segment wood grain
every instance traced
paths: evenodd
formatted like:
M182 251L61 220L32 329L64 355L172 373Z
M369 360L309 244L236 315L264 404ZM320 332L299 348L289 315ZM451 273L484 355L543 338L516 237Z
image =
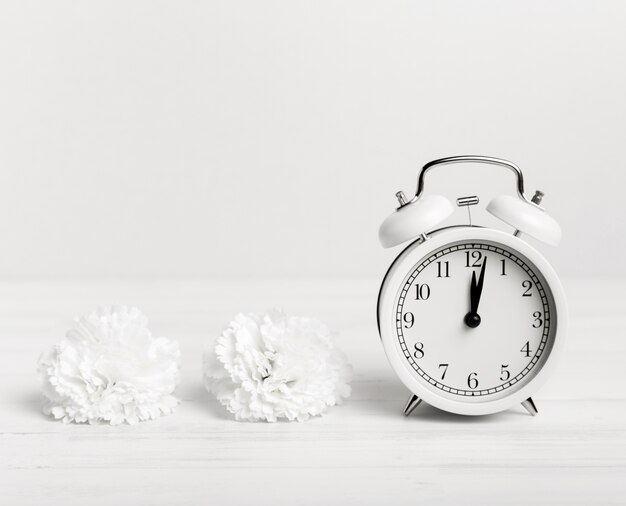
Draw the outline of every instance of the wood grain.
M407 393L389 368L377 335L375 320L376 280L64 280L3 282L0 286L0 488L3 504L210 504L224 505L263 504L474 504L626 504L626 298L623 279L572 279L565 282L570 299L571 326L565 353L553 378L535 397L541 415L531 418L521 407L489 417L460 417L421 405L410 419L400 415ZM151 422L122 427L66 425L41 416L35 364L39 353L60 339L75 314L88 311L103 303L137 304L150 318L153 333L178 339L182 347L183 376L178 395L184 400L173 415ZM201 354L205 343L238 311L264 310L271 306L281 306L290 313L316 316L330 324L338 333L338 341L355 367L354 392L347 404L334 408L324 417L304 423L253 424L236 422L208 396L201 383Z

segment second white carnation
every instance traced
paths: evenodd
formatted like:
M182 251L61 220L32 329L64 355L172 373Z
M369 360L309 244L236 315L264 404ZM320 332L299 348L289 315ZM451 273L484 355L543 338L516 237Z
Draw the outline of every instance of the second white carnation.
M302 421L314 416L324 414L329 407L340 403L350 395L351 368L344 354L335 347L329 329L321 322L312 318L288 316L279 310L264 314L238 314L217 339L206 351L204 357L204 371L206 388L239 420L274 422L281 418Z

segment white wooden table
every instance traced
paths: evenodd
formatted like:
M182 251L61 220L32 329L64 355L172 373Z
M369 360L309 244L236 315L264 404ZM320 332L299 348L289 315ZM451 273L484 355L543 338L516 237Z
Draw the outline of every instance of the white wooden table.
M375 305L378 281L289 280L49 281L4 282L0 284L0 504L6 505L143 504L286 505L309 504L484 504L626 504L626 280L620 279L564 280L570 298L571 326L566 352L553 378L535 397L540 414L533 418L521 407L494 416L474 418L455 416L421 405L409 419L401 415L407 393L389 368L376 332ZM177 394L184 400L173 415L133 426L104 426L68 425L45 418L40 412L39 387L35 367L39 353L61 338L74 315L111 302L137 305L149 316L153 333L178 339L182 349L182 381ZM283 307L287 312L320 317L339 333L338 341L354 365L353 395L345 405L331 409L327 416L304 423L236 423L202 388L200 355L208 337L217 333L236 311L266 310L270 305Z

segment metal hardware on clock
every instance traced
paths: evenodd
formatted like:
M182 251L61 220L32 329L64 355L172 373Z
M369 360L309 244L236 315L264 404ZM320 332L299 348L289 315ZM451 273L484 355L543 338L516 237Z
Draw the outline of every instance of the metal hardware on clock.
M522 238L526 235L556 247L562 237L559 225L540 205L544 194L538 190L531 199L526 197L522 171L512 162L492 157L465 155L430 161L420 170L416 195L409 201L402 191L395 193L400 207L381 224L379 239L386 249L412 240L399 254L388 269L379 291L377 312L380 337L391 365L411 394L403 412L408 415L423 401L443 410L464 415L478 415L500 412L520 403L534 416L538 411L531 397L551 373L565 337L568 315L565 295L557 274L542 254ZM470 207L480 204L477 195L457 198L457 207L467 207L470 225L455 225L438 228L455 210L451 202L441 195L424 195L425 176L434 167L458 163L480 163L501 166L515 172L517 196L504 195L491 199L485 210L514 229L511 233L472 224Z

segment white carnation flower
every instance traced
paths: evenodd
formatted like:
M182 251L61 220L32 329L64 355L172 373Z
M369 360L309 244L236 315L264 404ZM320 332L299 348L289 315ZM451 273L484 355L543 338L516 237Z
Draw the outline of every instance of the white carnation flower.
M178 381L180 351L176 342L163 338L153 338L147 326L147 318L137 309L124 306L100 308L94 313L76 318L74 327L67 332L66 337L40 358L38 368L43 381L44 413L67 422L108 422L112 424L133 423L156 418L162 415L171 413L178 402L172 395Z
M289 316L279 311L273 311L267 314L238 314L212 345L204 353L204 371L206 388L239 420L276 422L279 418L302 421L310 417L325 413L328 407L340 403L350 395L351 368L344 354L335 347L329 329L320 321L310 318Z

